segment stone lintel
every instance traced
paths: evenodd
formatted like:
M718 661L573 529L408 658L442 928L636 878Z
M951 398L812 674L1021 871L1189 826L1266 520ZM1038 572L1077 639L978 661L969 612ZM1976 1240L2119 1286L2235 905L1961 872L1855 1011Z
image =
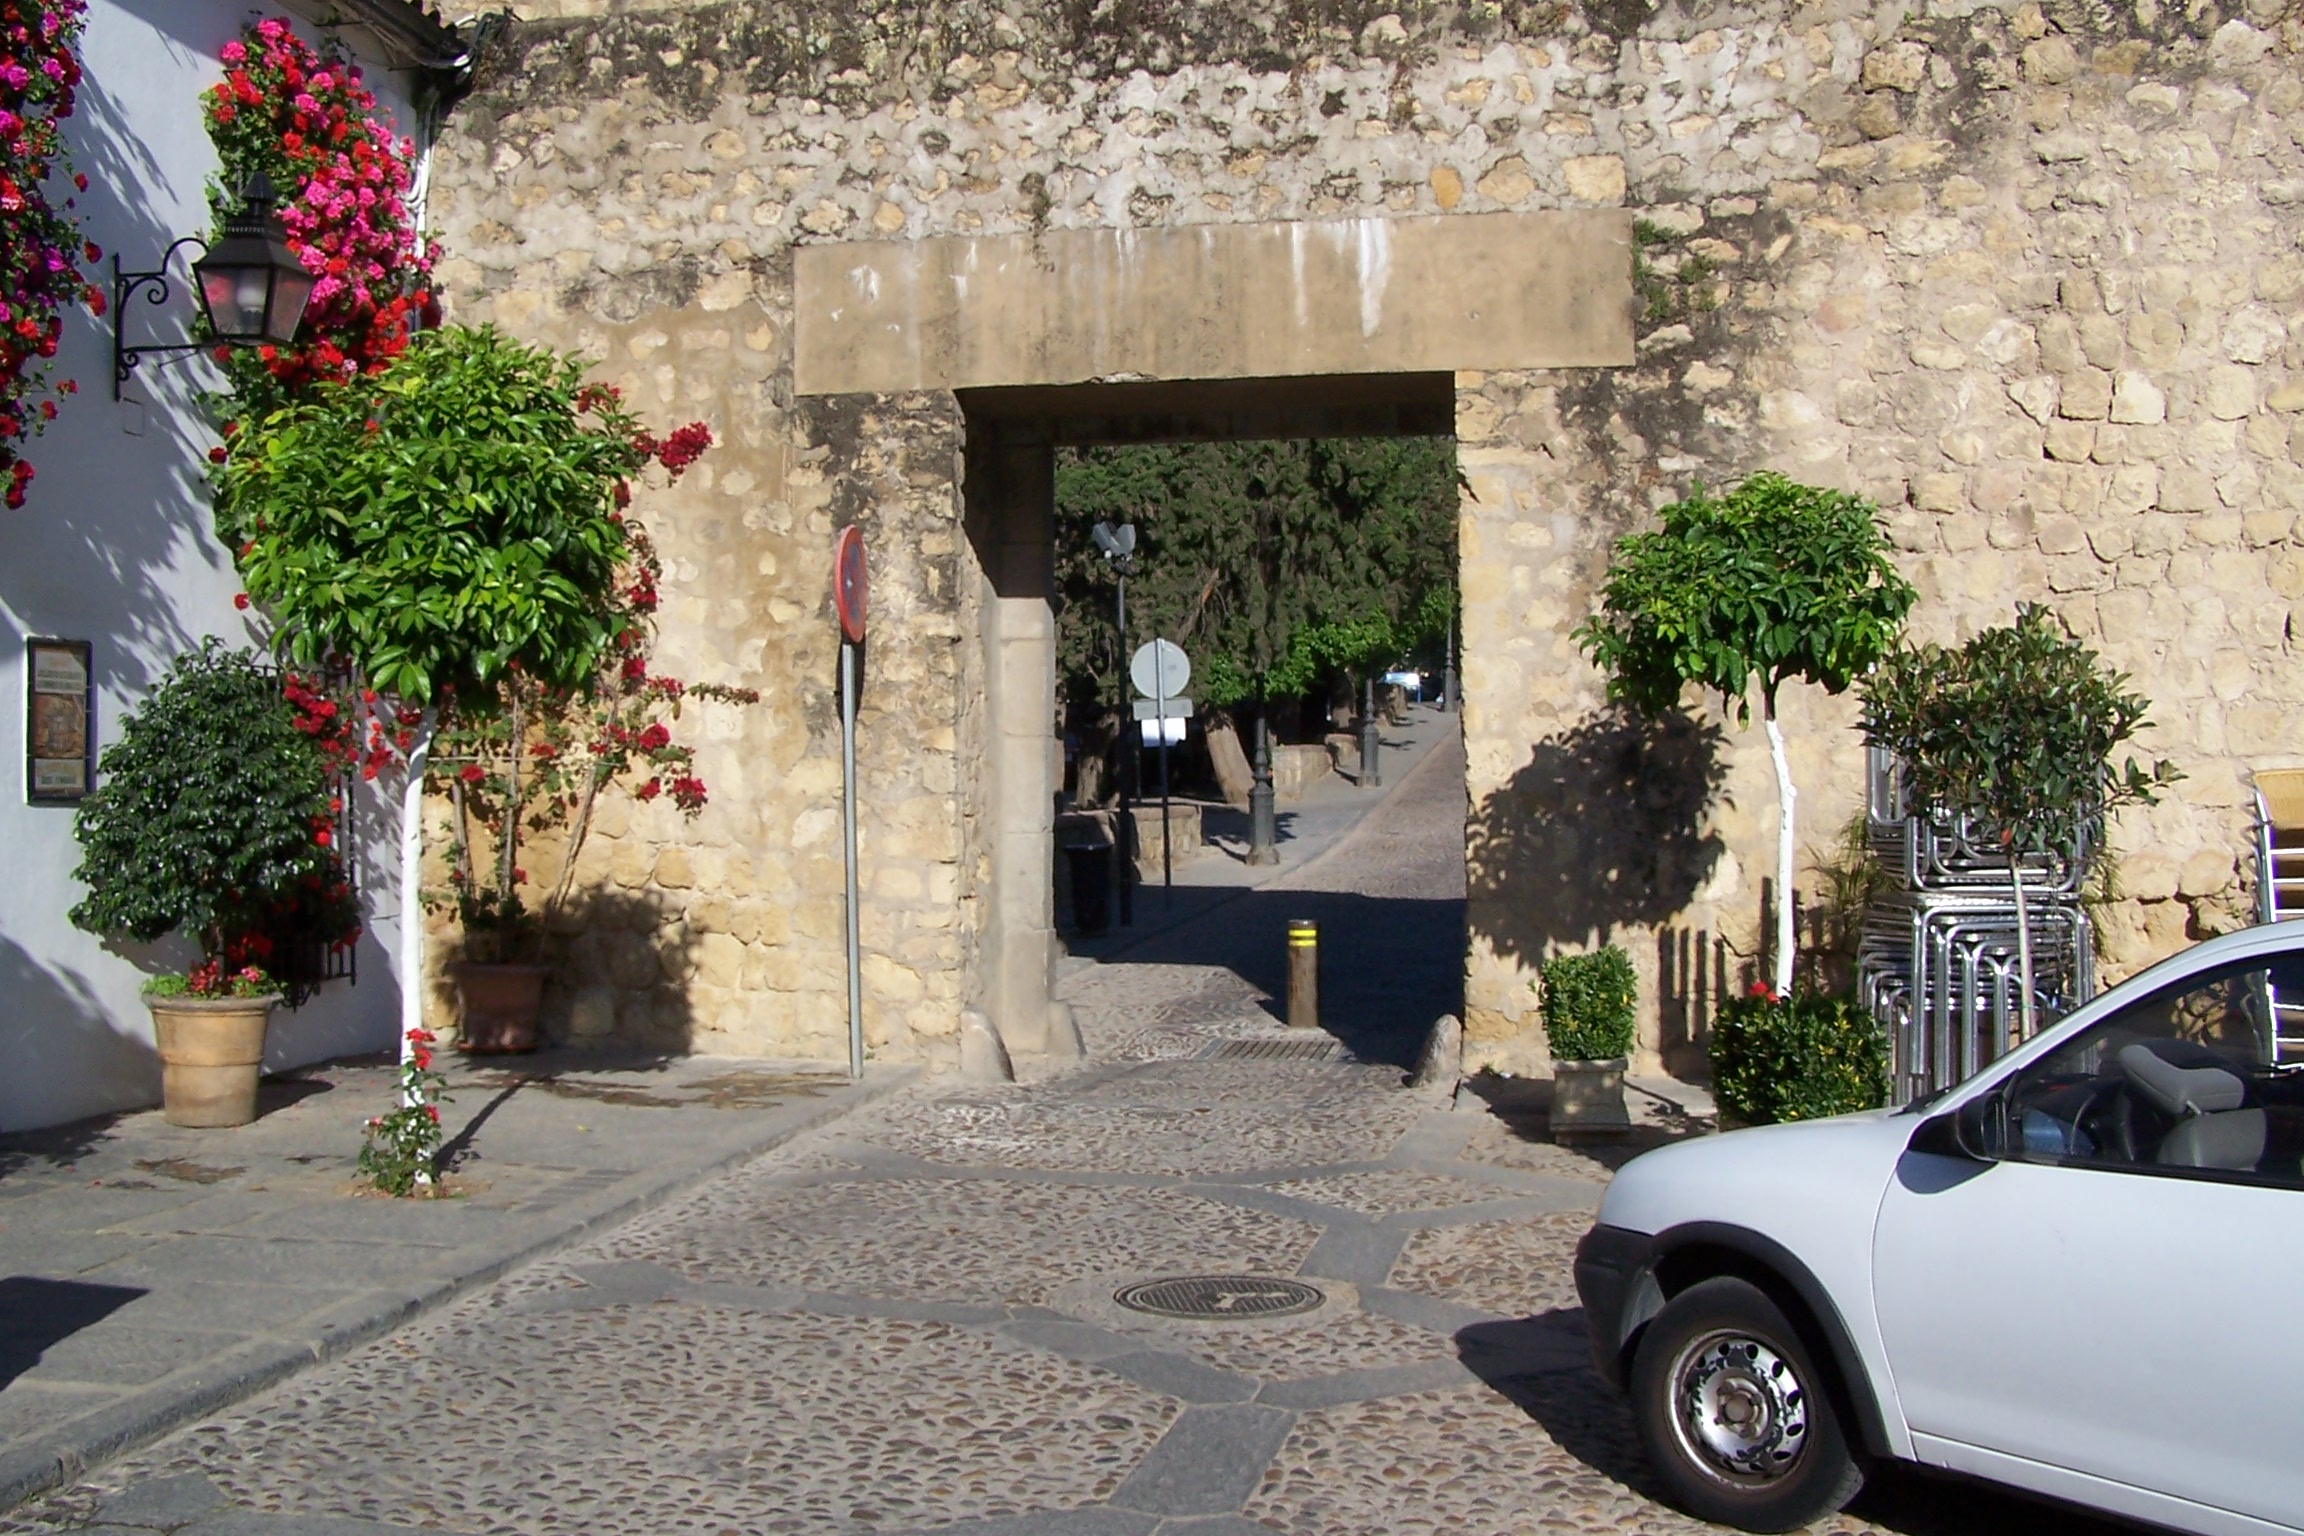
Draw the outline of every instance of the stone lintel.
M1631 215L1620 209L1053 232L1038 235L807 245L796 251L796 391L803 396L1097 382L1627 366L1634 362Z

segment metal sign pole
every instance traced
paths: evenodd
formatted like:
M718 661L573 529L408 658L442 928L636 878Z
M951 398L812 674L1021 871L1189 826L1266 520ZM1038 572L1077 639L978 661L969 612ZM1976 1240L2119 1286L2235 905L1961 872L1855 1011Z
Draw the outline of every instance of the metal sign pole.
M860 963L860 911L858 873L858 830L856 756L856 645L844 640L841 645L841 711L843 740L845 873L846 879L846 951L850 1071L852 1079L861 1079L864 1057Z
M1161 789L1164 907L1173 907L1172 848L1170 824L1170 783L1165 674L1165 652L1156 649L1154 655L1156 723L1159 735L1159 754Z
M1132 793L1140 751L1140 736L1132 733L1133 722L1126 713L1128 660L1126 618L1126 570L1119 573L1116 626L1122 710L1119 798L1119 814L1115 827L1119 866L1119 909L1121 926L1132 926L1135 876L1135 823Z
M835 543L833 595L840 640L840 708L842 731L848 1013L851 1079L862 1078L864 1053L860 961L860 899L858 885L858 794L856 764L856 727L860 687L861 649L866 639L869 589L867 559L862 528L854 524L841 529Z

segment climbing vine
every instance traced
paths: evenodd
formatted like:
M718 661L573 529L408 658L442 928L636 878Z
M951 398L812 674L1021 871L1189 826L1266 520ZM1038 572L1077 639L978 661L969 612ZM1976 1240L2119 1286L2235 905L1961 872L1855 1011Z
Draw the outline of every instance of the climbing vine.
M106 307L105 293L82 276L81 263L98 260L100 250L80 236L69 195L59 204L51 200L48 182L65 165L59 124L71 116L82 72L75 53L83 25L85 0L0 0L0 497L10 509L22 507L35 472L21 447L59 414L56 397L77 393L76 380L49 381L67 307L80 302L100 316ZM85 191L86 178L73 174L73 188Z

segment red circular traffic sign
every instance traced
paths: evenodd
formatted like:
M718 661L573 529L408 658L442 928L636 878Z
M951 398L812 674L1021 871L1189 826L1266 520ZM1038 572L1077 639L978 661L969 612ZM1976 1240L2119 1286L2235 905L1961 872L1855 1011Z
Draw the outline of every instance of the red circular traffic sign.
M865 639L868 596L868 582L864 542L860 527L851 525L841 530L835 546L834 595L836 613L843 636L849 643L862 643Z

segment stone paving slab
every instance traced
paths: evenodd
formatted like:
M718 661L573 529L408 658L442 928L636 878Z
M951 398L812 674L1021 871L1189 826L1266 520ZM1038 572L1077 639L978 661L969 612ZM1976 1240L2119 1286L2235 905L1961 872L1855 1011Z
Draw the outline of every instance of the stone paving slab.
M491 1061L450 1061L444 1123L452 1155L451 1198L400 1202L360 1189L353 1173L364 1120L390 1105L394 1070L380 1057L303 1069L266 1082L258 1121L229 1131L170 1127L153 1111L0 1138L0 1509L40 1492L138 1444L356 1346L535 1257L615 1225L713 1174L875 1099L913 1076L910 1068L874 1067L860 1085L811 1065L709 1058L665 1060L548 1052ZM184 1524L134 1517L135 1503L103 1513L111 1525Z

